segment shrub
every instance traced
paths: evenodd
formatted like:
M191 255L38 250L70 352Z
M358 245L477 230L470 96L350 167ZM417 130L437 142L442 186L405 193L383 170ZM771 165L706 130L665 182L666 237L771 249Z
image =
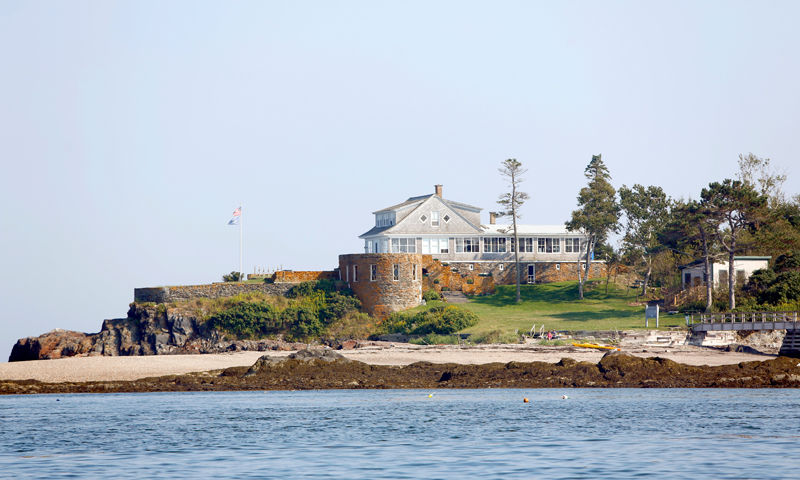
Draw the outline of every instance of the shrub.
M517 343L519 342L519 336L516 334L498 329L496 329L485 333L476 335L474 334L469 337L469 342L476 344L491 344L500 343L504 344Z
M447 335L429 334L422 337L409 340L409 343L419 345L436 345L443 344L454 345L458 345L460 340L459 336L453 335Z
M332 321L343 317L350 313L358 312L363 304L354 296L348 296L333 292L326 299L326 305L320 312L320 319L324 322L328 323Z
M471 285L474 284L474 279L470 278L468 279L467 279L466 283Z
M224 275L222 276L222 280L225 282L237 282L244 278L241 272L232 271L230 274Z
M440 283L439 279L434 279L433 283L435 284L439 284Z
M442 306L416 313L397 312L391 315L381 325L382 333L399 333L412 335L443 334L453 333L477 324L479 319L473 312L454 306Z
M437 291L433 289L430 289L425 292L424 293L422 298L427 302L437 300L441 300L441 295Z

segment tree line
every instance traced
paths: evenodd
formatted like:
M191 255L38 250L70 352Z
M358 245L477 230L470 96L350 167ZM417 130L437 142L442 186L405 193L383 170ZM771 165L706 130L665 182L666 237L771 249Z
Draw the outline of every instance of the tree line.
M695 262L703 266L705 289L705 310L737 309L737 295L745 301L741 308L763 308L800 302L800 193L788 199L782 189L788 174L770 165L770 160L751 154L739 156L736 178L711 183L700 191L697 199L671 198L659 186L623 185L616 189L611 182L612 178L600 155L593 155L584 172L588 184L579 191L576 208L565 225L571 232L579 232L584 236L577 262L579 299L583 299L584 288L593 259L605 260L609 273L624 265L640 276L642 296L647 296L649 288L653 285L675 289L681 285L679 266ZM528 197L519 187L525 172L520 162L510 159L503 162L500 171L511 187L511 192L503 194L498 201L505 209L504 214L511 216L513 233L515 233L519 208ZM746 285L738 284L734 269L734 257L743 255L772 256L770 269L754 273ZM723 292L714 292L710 266L716 261L726 261L728 265L727 285L722 286L726 302L714 302ZM620 235L620 240L612 246L610 237Z

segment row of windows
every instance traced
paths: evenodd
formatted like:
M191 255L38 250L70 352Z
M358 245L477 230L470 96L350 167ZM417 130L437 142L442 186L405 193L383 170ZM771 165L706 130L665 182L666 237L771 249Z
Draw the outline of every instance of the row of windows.
M400 264L392 264L392 277L393 281L398 281L400 278ZM378 277L378 270L377 265L371 264L369 269L370 277L370 281L376 281ZM352 265L352 282L358 282L358 265ZM418 266L412 263L411 276L413 281L416 281L418 277ZM351 276L351 270L348 266L345 273L345 281L349 283Z
M480 244L483 243L483 253L498 253L515 252L515 239L502 237L482 237L482 242L480 237L468 237L466 238L455 238L455 253L480 253ZM557 238L520 238L520 253L534 253L534 244L538 253L561 253L561 245L563 241L564 253L580 253L580 239L576 238L561 239ZM422 254L449 253L449 243L447 238L430 239L424 238L422 242ZM413 237L406 239L392 239L392 253L417 253Z

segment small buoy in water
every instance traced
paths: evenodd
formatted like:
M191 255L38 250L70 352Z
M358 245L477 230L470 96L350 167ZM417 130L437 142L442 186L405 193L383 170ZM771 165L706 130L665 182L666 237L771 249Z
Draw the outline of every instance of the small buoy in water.
M432 393L428 395L428 398L432 398L434 394Z
M529 399L528 398L524 398L523 402L525 403L529 403Z
M568 399L570 398L566 395L564 395L560 398L563 399Z
M56 399L56 401L60 401L60 399Z

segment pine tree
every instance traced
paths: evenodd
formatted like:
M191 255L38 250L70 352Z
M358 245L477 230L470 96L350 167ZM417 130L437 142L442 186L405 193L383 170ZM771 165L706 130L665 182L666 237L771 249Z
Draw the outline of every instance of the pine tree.
M767 203L767 197L758 193L751 183L726 179L721 183L717 182L711 183L707 189L703 189L701 193L701 205L720 223L715 233L718 242L728 254L728 274L729 310L735 309L735 290L736 280L734 268L734 255L750 246L737 243L738 238L745 229L755 226L765 215Z
M528 171L522 167L522 163L514 159L508 159L502 162L502 166L498 169L501 175L509 184L511 191L500 195L498 202L505 210L497 213L500 216L510 216L512 220L512 224L514 239L515 266L516 274L516 301L518 304L521 300L520 282L519 243L517 225L517 219L521 216L519 209L524 202L530 198L527 193L519 191L519 186L524 179L522 176Z
M572 212L571 220L566 223L566 227L571 231L576 231L585 235L585 242L582 242L578 259L579 299L584 300L584 283L588 278L591 267L592 256L596 245L606 240L609 233L619 231L618 221L620 216L620 208L616 200L616 191L610 183L611 178L606 167L603 163L600 155L593 155L591 161L585 170L585 176L588 180L588 186L581 189L578 198L578 209ZM585 253L585 272L581 272L580 264Z

